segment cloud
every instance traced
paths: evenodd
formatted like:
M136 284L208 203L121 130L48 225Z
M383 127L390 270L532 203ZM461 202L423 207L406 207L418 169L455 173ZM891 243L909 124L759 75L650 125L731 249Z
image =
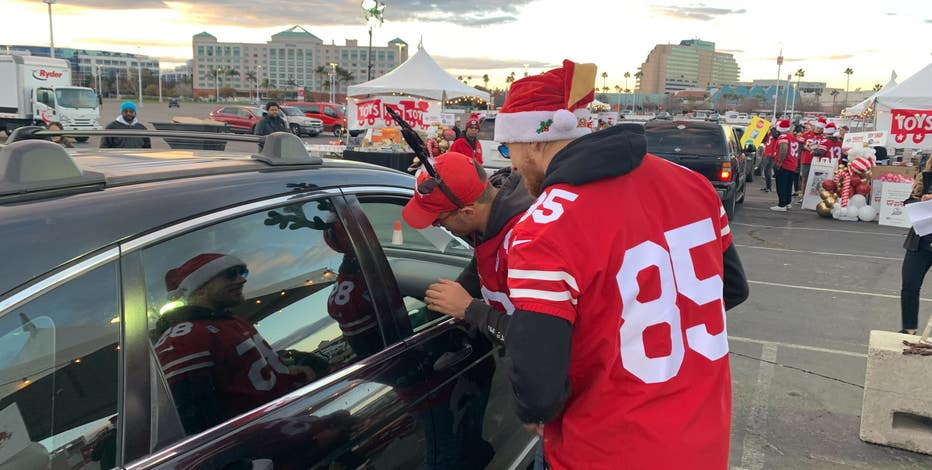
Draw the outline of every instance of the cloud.
M77 13L89 9L118 10L164 9L182 12L189 23L220 26L248 26L256 28L295 24L312 12L314 25L364 25L364 16L359 0L276 0L274 7L251 0L203 0L199 1L179 0L174 1L138 0L127 2L120 0L88 0L76 5L66 5L56 6L62 14ZM479 27L516 22L520 8L535 0L389 0L384 12L386 21L399 22L426 22L449 23L469 27Z
M743 9L736 10L706 7L702 3L695 6L684 7L676 6L670 6L652 5L651 10L657 15L680 19L703 21L709 21L713 20L717 17L729 15L738 15L746 13L747 10Z
M530 68L553 68L559 66L556 64L540 61L502 59L483 57L461 57L439 56L432 56L437 62L442 67L446 69L467 70L513 69L517 75L523 72L525 64Z

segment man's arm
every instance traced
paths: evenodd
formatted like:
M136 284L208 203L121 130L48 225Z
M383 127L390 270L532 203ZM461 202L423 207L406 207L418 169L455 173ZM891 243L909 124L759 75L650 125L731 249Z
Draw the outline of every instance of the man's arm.
M559 415L570 394L570 384L568 374L570 363L572 325L565 319L545 314L522 310L516 310L510 322L509 331L505 339L506 348L512 360L511 379L517 414L520 420L525 423L546 423Z
M463 319L468 323L484 333L498 344L504 345L510 320L509 315L493 308L482 300L478 299L474 299L466 309Z
M789 148L788 144L785 142L779 142L778 147L778 158L774 166L778 169L782 168L782 164L785 158L787 157Z
M749 295L749 289L745 273L741 262L734 244L731 244L727 250L723 254L724 276L723 297L726 310L729 310L745 301Z

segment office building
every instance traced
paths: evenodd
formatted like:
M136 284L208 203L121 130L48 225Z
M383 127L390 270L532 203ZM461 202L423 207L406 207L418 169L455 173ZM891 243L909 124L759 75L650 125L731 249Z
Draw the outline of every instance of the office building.
M55 57L69 61L72 74L73 85L96 88L95 82L98 69L102 77L112 79L118 75L124 80L137 79L140 67L143 71L144 77L148 74L158 76L159 64L158 59L143 55L119 52L55 47ZM27 53L34 56L49 57L49 46L0 45L0 51L9 52Z
M331 64L335 64L350 74L335 78L337 93L344 92L347 86L367 81L369 44L361 44L356 40L346 40L345 45L326 44L322 40L298 25L276 34L265 44L218 42L217 38L206 32L195 35L192 42L193 56L193 76L195 93L213 93L216 87L232 87L241 95L256 89L257 82L262 89L294 90L304 88L314 91L329 91L330 83ZM408 58L407 44L399 39L394 39L385 46L372 45L373 79L392 70Z
M656 45L640 68L642 75L638 82L637 93L653 94L658 93L673 93L687 89L715 87L739 82L740 69L732 54L715 51L715 43L696 39L682 41L677 45Z

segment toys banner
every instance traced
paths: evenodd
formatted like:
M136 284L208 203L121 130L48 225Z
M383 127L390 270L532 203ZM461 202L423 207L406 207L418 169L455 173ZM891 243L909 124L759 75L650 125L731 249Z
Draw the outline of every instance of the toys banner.
M387 105L395 110L416 130L425 130L433 123L440 122L440 102L408 97L386 96L355 100L350 100L347 111L348 126L352 130L375 128L397 127L395 123L384 109Z
M891 110L892 119L890 133L897 144L902 144L906 143L919 144L926 142L928 146L932 146L932 115L932 110L898 109ZM931 141L925 141L927 137Z

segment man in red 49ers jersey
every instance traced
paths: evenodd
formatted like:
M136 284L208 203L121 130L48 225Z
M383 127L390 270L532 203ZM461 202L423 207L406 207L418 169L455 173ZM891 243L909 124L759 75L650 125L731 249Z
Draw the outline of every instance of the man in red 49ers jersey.
M513 166L524 178L529 192L538 199L513 228L508 247L508 286L514 309L505 343L513 363L511 378L519 419L543 436L545 458L554 469L723 469L727 468L731 409L731 386L724 312L747 298L747 284L732 238L725 211L709 182L700 175L647 153L642 129L621 125L592 134L577 134L573 109L586 106L593 98L596 65L564 61L564 67L514 82L496 120L496 140L507 144Z
M438 157L434 165L440 179L457 201L452 201L439 187L436 179L424 173L418 175L417 193L408 203L402 213L406 223L419 230L432 224L441 225L460 237L471 238L475 247L475 253L471 262L455 281L442 279L428 288L425 294L425 301L431 310L465 320L501 344L504 340L509 315L513 312L507 289L507 274L508 266L505 248L513 225L533 201L527 192L519 175L507 170L497 172L487 179L484 170L473 159L458 153L450 152Z
M248 273L245 262L234 256L214 253L197 255L166 274L165 280L170 299L183 301L184 305L169 311L158 320L156 331L159 338L153 346L170 387L183 426L189 434L198 432L266 403L289 392L300 382L309 382L315 378L312 370L305 366L285 366L277 354L250 323L233 315L229 309L244 302L243 289Z
M778 197L778 205L770 208L771 210L784 212L789 210L792 199L792 192L802 144L791 132L792 124L787 118L777 121L775 128L780 134L776 141L777 149L776 160L774 166L776 168L775 175Z

